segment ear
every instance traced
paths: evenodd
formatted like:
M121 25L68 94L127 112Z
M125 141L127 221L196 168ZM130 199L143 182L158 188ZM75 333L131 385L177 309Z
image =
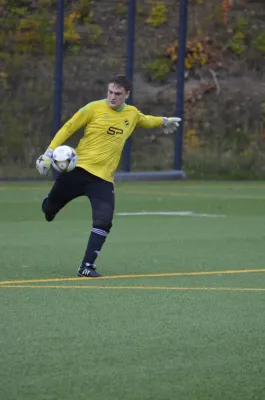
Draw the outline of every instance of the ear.
M125 96L126 101L128 99L130 95L130 91L128 91Z

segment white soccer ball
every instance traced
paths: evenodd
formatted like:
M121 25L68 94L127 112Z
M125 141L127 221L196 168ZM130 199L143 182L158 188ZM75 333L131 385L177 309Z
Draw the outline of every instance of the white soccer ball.
M56 171L61 172L68 172L73 170L76 166L78 158L75 151L72 147L65 145L63 145L58 147L53 151L52 160L52 165Z

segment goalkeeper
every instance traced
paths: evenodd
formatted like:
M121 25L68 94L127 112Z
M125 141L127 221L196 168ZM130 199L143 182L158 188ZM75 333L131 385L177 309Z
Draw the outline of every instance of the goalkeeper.
M77 273L81 277L97 277L102 276L96 271L95 261L111 229L114 211L115 198L113 181L115 171L118 165L125 142L137 126L145 128L161 127L166 134L174 132L179 125L180 118L170 118L144 115L135 107L125 103L130 93L130 81L123 75L115 75L108 83L107 99L91 102L77 112L56 134L43 155L39 157L36 163L37 169L41 175L46 175L51 167L53 150L64 143L70 136L80 128L84 127L84 134L76 149L78 160L76 168L70 172L60 174L56 180L48 196L43 200L42 207L46 220L50 222L54 219L57 213L70 201L80 196L87 196L91 203L93 223L85 254Z

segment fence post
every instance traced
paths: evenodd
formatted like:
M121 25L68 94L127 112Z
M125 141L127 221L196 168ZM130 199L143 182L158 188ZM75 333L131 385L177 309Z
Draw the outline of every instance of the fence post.
M54 130L53 134L54 136L61 126L61 110L62 98L63 76L63 47L64 25L64 0L57 0L57 9L56 32L56 38L55 61L55 65L54 88Z
M130 95L127 101L128 104L133 104L133 78L134 56L134 44L135 24L136 4L136 0L128 0L128 24L127 43L126 66L126 74L127 78L131 81L131 90ZM126 142L124 147L123 156L123 171L130 172L131 168L131 146L132 148L131 137Z
M180 0L179 13L179 41L178 54L177 77L177 102L176 113L177 117L183 118L176 133L175 142L174 170L181 170L182 164L183 137L184 129L184 91L185 69L186 45L187 34L188 12L188 0Z
M54 87L54 116L53 137L61 127L61 114L62 102L63 80L63 55L64 33L64 0L57 0L57 7L56 30L56 37L55 60ZM54 180L58 177L59 173L52 167L52 175Z

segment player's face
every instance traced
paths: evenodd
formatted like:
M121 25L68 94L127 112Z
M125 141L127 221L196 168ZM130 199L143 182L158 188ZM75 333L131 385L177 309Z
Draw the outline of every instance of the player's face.
M124 88L121 86L117 85L113 83L110 83L108 87L107 101L109 106L114 109L119 109L123 104L129 96L130 92L126 92Z

